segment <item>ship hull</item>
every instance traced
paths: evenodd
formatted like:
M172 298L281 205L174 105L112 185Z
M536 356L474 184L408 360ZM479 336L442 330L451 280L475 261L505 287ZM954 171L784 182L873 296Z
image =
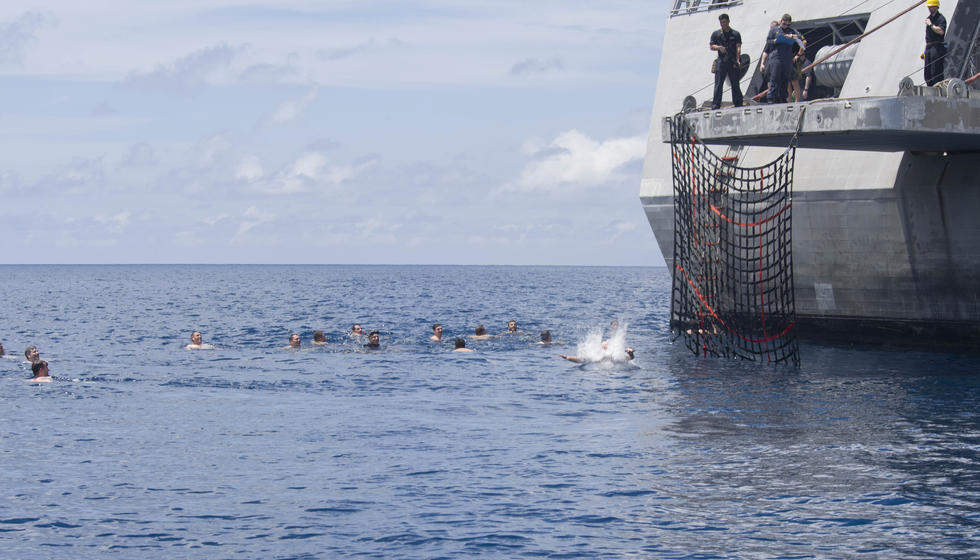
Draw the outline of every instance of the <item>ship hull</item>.
M893 188L833 189L794 192L792 226L795 299L801 334L812 337L902 344L919 340L926 344L948 343L955 346L980 342L980 186L977 182L977 154L944 156L906 153L900 163L901 171ZM640 197L668 266L673 270L673 196Z
M980 346L980 153L949 154L874 150L851 146L846 149L799 149L796 153L793 192L792 253L798 329L802 335L854 341L967 345ZM667 25L639 198L669 268L673 270L673 194L670 148L662 139L663 120L679 112L687 95L694 95L700 105L710 93L711 76L707 71L715 54L706 47L720 10L689 2L698 8L674 13ZM862 28L884 27L861 41L838 94L841 99L896 96L901 78L911 75L921 83L922 20L928 12L924 7L888 22L902 7L870 11ZM754 66L759 59L770 20L785 11L793 14L794 24L803 26L852 12L853 2L838 0L816 3L804 0L786 0L776 9L762 0L745 0L724 7L743 38L742 53L750 54ZM737 165L746 167L761 166L777 158L786 147L742 146ZM947 17L957 9L956 0L943 1ZM717 146L714 151L723 156L726 146ZM695 113L695 118L708 119L714 116Z

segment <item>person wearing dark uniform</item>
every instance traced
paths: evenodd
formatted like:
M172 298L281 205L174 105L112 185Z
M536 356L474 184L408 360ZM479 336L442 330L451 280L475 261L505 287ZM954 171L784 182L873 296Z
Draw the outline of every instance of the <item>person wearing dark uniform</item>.
M731 28L728 14L721 14L719 18L721 29L713 32L710 38L709 48L719 54L716 62L714 94L712 108L720 109L724 84L727 77L731 85L733 105L738 108L744 103L738 75L741 40L739 32Z
M927 0L926 5L931 14L925 19L926 27L926 38L924 75L927 86L934 86L945 78L944 73L944 61L947 51L945 43L945 35L947 24L945 17L939 13L939 0Z
M778 26L771 28L767 38L766 44L772 48L767 60L767 66L770 70L770 77L767 97L768 103L786 103L788 95L788 85L795 72L793 60L794 56L794 47L798 40L802 41L801 34L790 26L792 19L789 14L784 14Z

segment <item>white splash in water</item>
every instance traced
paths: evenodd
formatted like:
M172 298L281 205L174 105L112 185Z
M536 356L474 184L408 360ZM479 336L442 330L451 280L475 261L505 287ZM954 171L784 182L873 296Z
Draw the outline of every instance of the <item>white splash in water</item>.
M624 322L620 322L617 328L611 332L609 339L603 340L603 334L601 329L597 328L590 330L584 341L580 342L577 346L577 356L583 362L597 362L601 361L624 362L629 360L626 350L626 334L628 325Z

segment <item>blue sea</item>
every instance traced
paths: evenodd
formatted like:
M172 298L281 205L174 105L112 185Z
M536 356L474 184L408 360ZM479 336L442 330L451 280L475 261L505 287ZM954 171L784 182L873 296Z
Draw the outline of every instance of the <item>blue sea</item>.
M374 266L2 266L0 272L0 341L16 359L0 359L0 483L0 555L4 558L699 558L976 558L980 547L980 357L943 353L802 345L802 368L694 357L668 334L669 276L664 268ZM578 365L559 359L615 318L626 325L626 343L637 350L634 362ZM474 353L450 353L452 339L482 323L492 335L504 331L508 320L516 320L521 333L468 342ZM56 381L32 384L23 349L36 343ZM382 349L370 352L345 334L354 322L381 333ZM217 350L183 350L193 329ZM283 350L292 331L302 335L303 350ZM444 325L446 343L427 340L436 321ZM564 345L534 345L543 328ZM310 347L313 330L325 330L329 345Z

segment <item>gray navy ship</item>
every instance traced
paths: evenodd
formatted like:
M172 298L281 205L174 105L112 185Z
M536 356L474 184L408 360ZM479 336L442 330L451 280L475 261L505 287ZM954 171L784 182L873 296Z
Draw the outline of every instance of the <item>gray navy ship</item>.
M780 156L799 129L792 200L792 265L798 329L801 336L875 342L980 345L980 80L976 80L980 35L980 0L942 0L940 10L948 20L945 80L935 87L922 86L926 4L909 0L833 0L739 1L677 0L669 11L640 193L642 204L669 269L674 271L670 119L682 111L705 145L743 167L761 166ZM791 13L794 27L807 38L806 58L817 61L868 32L861 40L814 67L814 82L807 100L799 103L760 104L749 100L767 88L758 64L771 22ZM710 110L714 77L709 71L716 54L707 47L723 11L742 36L742 52L751 58L741 82L747 105Z

